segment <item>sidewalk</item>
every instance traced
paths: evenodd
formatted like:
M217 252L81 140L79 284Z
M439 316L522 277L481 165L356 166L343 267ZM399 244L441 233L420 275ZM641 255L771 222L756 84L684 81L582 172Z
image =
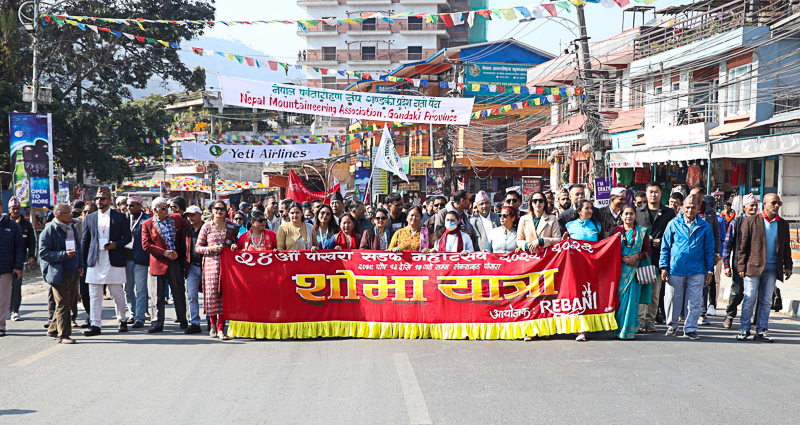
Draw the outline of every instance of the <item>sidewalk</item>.
M780 289L783 303L783 308L782 313L787 314L792 317L798 317L798 309L800 309L800 261L794 260L793 273L791 278L783 282L776 282L778 288ZM723 271L720 287L721 296L720 300L727 302L729 298L730 290L732 279L725 276ZM719 305L724 310L725 305Z

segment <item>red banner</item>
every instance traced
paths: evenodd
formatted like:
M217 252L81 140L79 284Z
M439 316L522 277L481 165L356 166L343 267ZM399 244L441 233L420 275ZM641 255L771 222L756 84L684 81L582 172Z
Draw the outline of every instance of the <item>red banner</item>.
M306 201L311 202L315 199L320 199L326 204L330 204L330 198L331 194L340 190L340 184L338 183L331 188L328 194L324 192L315 192L307 188L293 170L290 170L289 175L286 199L291 199L300 203Z
M319 251L248 252L224 250L222 256L222 281L224 310L230 325L230 335L257 338L365 337L372 338L515 339L524 337L616 329L617 288L621 266L619 236L599 242L565 240L536 255L475 253L464 256L448 253L429 254L370 251Z

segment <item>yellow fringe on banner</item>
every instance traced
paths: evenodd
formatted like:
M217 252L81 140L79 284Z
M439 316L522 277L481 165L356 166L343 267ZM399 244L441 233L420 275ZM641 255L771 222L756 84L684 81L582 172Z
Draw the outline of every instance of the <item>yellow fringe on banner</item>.
M397 323L346 321L301 322L295 323L266 323L235 321L230 321L228 333L229 337L240 337L262 339L297 339L342 337L383 339L392 338L419 339L425 338L442 339L521 339L526 336L547 336L557 334L573 334L581 332L592 332L618 329L614 312L593 315L551 317L521 322L503 323Z

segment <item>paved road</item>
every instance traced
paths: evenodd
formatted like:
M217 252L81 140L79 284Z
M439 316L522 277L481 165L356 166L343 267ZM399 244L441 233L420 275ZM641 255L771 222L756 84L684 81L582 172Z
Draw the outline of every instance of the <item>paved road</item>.
M189 424L212 423L437 424L484 423L793 423L797 421L797 390L800 377L800 321L774 315L771 330L778 344L741 343L734 340L735 331L721 328L722 317L712 318L712 325L700 329L701 341L669 339L661 335L646 335L634 341L615 341L610 333L593 334L591 342L577 343L567 336L536 341L350 340L267 341L237 340L222 342L203 335L185 336L171 322L164 333L150 336L140 330L121 335L108 326L100 337L77 337L77 346L58 345L44 335L46 300L44 293L27 297L23 303L24 322L9 322L9 336L0 339L0 424L63 423L154 423ZM112 320L113 310L110 300L105 302L104 319Z

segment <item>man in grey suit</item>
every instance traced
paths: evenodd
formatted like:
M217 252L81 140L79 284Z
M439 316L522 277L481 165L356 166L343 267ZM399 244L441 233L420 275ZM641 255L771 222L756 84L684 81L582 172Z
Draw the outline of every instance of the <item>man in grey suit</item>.
M476 251L483 251L486 245L488 239L488 235L491 229L500 226L499 216L492 211L492 203L490 198L485 191L481 191L476 194L475 199L476 214L470 218L470 223L474 231L473 240Z

